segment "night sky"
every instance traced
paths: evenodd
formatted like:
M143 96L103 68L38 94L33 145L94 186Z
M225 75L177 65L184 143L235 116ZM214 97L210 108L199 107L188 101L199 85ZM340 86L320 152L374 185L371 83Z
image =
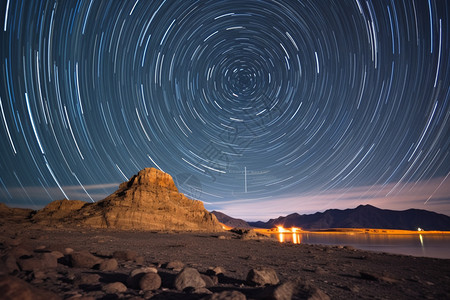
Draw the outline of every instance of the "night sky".
M204 201L206 207L249 220L265 219L294 212L307 213L333 208L350 208L365 203L392 209L420 208L450 214L450 0L393 1L332 0L226 1L93 1L36 1L2 0L0 7L1 40L0 47L0 201L10 206L40 208L51 201L65 198L92 201L101 200L144 167L155 167L172 175L180 191L192 198Z

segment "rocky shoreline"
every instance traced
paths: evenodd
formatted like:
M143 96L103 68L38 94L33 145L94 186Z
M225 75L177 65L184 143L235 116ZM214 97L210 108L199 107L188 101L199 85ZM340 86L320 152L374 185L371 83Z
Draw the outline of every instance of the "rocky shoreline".
M191 233L124 231L105 229L70 229L18 224L4 224L0 229L0 295L4 295L2 299L227 299L442 299L450 299L450 260L395 255L362 251L349 247L280 243L245 231L217 233Z

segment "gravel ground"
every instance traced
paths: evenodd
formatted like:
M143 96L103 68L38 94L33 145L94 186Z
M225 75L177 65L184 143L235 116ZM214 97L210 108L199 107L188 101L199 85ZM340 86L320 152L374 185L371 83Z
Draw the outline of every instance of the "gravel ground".
M58 253L65 256L58 258L57 267L27 270L20 267L10 274L29 283L34 287L47 290L65 299L134 299L146 298L163 299L202 299L213 293L235 290L245 295L247 299L261 299L267 295L267 290L274 287L255 286L248 283L247 276L250 270L261 267L274 269L281 283L294 280L315 287L333 299L450 299L450 260L396 255L363 251L348 247L282 243L269 239L242 239L241 235L229 232L219 233L186 233L136 232L107 230L48 228L19 224L3 224L0 228L0 253L4 261L9 254L19 252L16 256L18 266L31 257L40 257L41 253ZM224 270L223 274L210 276L213 282L206 286L207 290L175 290L173 282L180 270L167 268L167 262L181 261L185 267L195 268L204 276L211 273L211 268L220 267ZM129 260L117 257L118 265L114 270L101 271L96 268L74 268L70 263L71 248L75 253L86 250L103 260L114 258L117 251L132 251L136 257ZM154 267L162 279L162 287L148 292L132 288L127 280L131 271L143 267ZM126 291L105 292L105 284L121 281L127 287ZM94 285L81 283L92 274L98 274Z

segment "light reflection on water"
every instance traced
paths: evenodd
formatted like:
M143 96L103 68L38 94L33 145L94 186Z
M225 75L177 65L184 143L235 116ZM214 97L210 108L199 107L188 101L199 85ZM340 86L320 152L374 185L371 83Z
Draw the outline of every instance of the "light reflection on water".
M300 244L302 240L302 234L298 233L278 233L278 241L282 243L285 242L290 242L296 244Z
M280 242L288 242L296 244L304 243L307 244L314 244L352 246L359 249L400 254L450 259L450 235L446 234L377 234L343 233L336 234L318 233L279 233L271 235Z

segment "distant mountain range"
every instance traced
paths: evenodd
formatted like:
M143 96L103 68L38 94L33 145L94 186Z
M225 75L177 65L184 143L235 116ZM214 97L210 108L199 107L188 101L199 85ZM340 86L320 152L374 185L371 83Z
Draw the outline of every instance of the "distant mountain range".
M232 228L250 228L253 226L251 226L245 221L241 219L237 219L229 216L221 212L215 211L210 212L213 214L214 214L219 221L220 222L225 225Z
M271 219L266 222L259 221L257 222L246 222L249 226L261 228L273 228L280 225L287 228L294 227L299 227L303 229L351 228L368 228L391 229L416 230L419 228L426 230L441 230L446 231L450 230L450 217L442 214L418 209L410 209L402 211L398 211L382 209L369 205L361 205L353 209L337 210L339 209L332 209L307 215L302 215L295 213L285 216L281 216L275 219ZM219 221L223 223L224 217L214 213ZM230 224L233 224L231 217L225 215L229 219L225 220Z

